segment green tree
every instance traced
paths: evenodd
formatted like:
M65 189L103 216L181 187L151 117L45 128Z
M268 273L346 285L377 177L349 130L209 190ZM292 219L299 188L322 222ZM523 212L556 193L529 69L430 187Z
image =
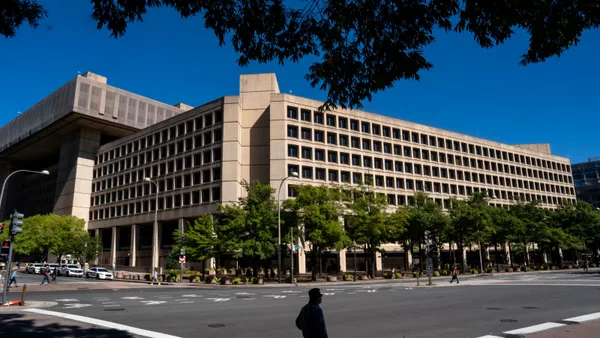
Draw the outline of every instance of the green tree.
M74 236L69 253L71 254L73 258L83 265L84 261L88 263L88 264L92 261L97 258L98 254L102 250L101 243L101 239L98 237L93 237L89 235L90 234L86 232L78 236Z
M355 1L311 0L301 7L295 1L267 0L242 1L238 0L150 0L144 1L92 0L92 19L96 21L98 29L107 28L113 37L122 37L126 32L129 24L142 20L149 9L160 7L174 8L183 18L203 17L205 27L214 32L222 47L229 38L234 50L239 54L238 65L245 66L252 62L264 63L276 60L281 64L288 61L297 62L305 57L316 58L309 68L306 78L312 86L327 91L326 106L338 104L343 107L358 108L365 99L371 100L372 94L391 87L398 79L419 80L421 72L432 69L433 65L424 55L424 49L435 41L437 35L451 30L470 33L482 48L491 48L510 39L516 31L529 35L529 45L521 57L521 65L542 62L551 57L558 56L578 43L583 31L599 27L600 21L596 0L550 1L463 0L395 1L378 0L368 1ZM14 37L18 28L25 24L37 27L48 14L38 0L5 0L0 2L0 35Z
M215 258L227 250L223 251L227 246L228 241L232 240L236 236L229 236L229 234L221 233L219 237L220 228L214 221L213 216L206 214L196 219L193 223L188 223L188 228L186 232L187 240L185 247L186 255L190 260L200 262L210 258ZM177 230L174 235L176 242L176 252L181 248L181 233Z
M346 217L346 229L350 238L362 247L368 262L367 267L367 273L374 278L376 271L376 257L377 253L383 253L382 244L391 242L394 231L395 230L390 221L390 216L386 211L388 205L386 196L381 194L377 194L366 186L362 186L352 191L352 199L347 205L350 215Z
M529 265L528 245L535 242L539 239L547 236L546 230L545 213L538 207L539 203L535 201L526 203L519 201L515 204L511 205L510 211L515 217L519 219L521 224L518 228L513 229L512 234L514 241L521 244L523 248L523 259L525 264Z
M61 262L63 256L72 253L77 242L81 242L81 238L87 238L88 233L85 229L85 220L69 215L60 216L56 215L48 215L51 220L51 233L47 234L50 239L50 253L57 257L57 262Z
M289 199L284 202L284 208L298 215L299 229L299 236L305 245L308 245L310 262L312 275L312 280L316 280L318 263L324 251L332 249L339 250L350 245L351 241L340 223L339 216L341 215L339 201L340 197L338 191L324 186L301 185L296 187L297 195L295 199Z

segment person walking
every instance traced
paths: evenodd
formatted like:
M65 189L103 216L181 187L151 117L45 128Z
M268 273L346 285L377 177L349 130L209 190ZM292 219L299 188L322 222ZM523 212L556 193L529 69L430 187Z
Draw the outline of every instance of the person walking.
M18 286L17 281L16 276L17 278L17 269L14 269L11 275L10 279L9 288L11 287L13 283L14 283L17 288Z
M48 267L46 267L43 272L43 279L41 285L44 285L45 282L48 282L46 283L51 284L49 279L50 271Z
M322 302L322 295L319 288L314 288L308 291L309 301L301 310L296 320L296 327L301 330L304 338L328 338L326 326L323 312L320 306Z
M152 279L152 283L150 284L154 285L155 280L160 286L160 283L158 279L158 271L156 270L154 270Z
M458 285L459 283L458 274L458 270L455 264L454 266L453 264L452 269L452 278L450 282L451 284L455 279Z
M55 268L51 269L51 276L52 284L56 284L57 268L56 266Z

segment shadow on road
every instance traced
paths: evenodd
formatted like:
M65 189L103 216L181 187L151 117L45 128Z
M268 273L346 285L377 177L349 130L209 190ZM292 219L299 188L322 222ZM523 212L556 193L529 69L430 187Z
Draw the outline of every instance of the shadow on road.
M67 325L54 322L37 325L36 320L19 313L6 313L0 315L0 337L38 338L72 337L89 338L110 338L132 338L134 336L126 332L112 329L92 327L82 327L74 325Z

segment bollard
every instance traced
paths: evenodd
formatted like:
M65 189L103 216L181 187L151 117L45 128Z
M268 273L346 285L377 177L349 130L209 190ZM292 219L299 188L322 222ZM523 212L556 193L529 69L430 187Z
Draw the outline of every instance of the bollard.
M22 289L21 296L21 301L19 305L22 306L26 305L25 304L25 296L27 289L27 284L24 284Z

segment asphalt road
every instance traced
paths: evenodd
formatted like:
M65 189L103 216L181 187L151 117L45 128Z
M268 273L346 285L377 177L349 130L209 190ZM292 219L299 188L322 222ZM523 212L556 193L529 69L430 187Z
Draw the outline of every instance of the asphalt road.
M437 287L416 287L404 284L337 286L333 283L321 288L324 295L323 307L330 337L477 337L489 334L499 334L505 331L600 311L597 299L600 292L600 275L548 274L544 276L524 275L504 276L465 281L459 285L439 281ZM59 305L48 310L89 317L180 337L301 337L293 322L299 310L306 302L306 288L178 289L158 286L154 288L114 290L32 293L28 299L57 301Z

